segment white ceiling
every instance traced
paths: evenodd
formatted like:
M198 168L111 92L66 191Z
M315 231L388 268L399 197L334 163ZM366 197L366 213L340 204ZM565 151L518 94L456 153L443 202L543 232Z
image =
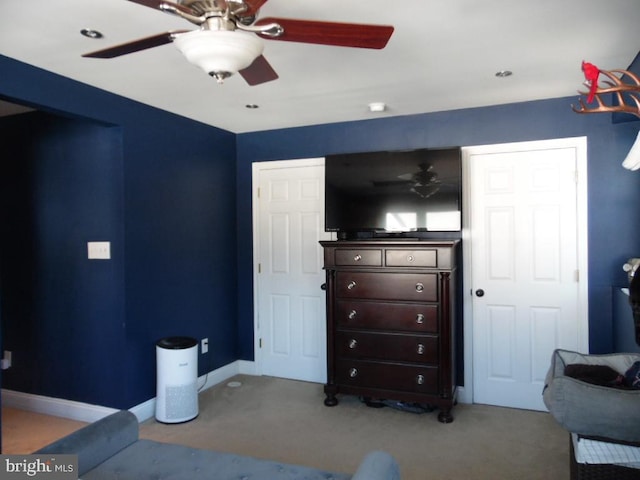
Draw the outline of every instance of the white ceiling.
M198 68L188 63L172 44L108 60L81 58L81 54L169 30L194 28L192 24L174 16L123 0L0 0L0 54L182 116L237 133L448 110L575 95L584 79L580 67L583 58L603 69L627 68L640 49L640 2L636 0L428 0L271 0L262 7L260 16L393 25L396 30L384 51L290 43L265 40L264 55L280 76L278 80L250 88L238 74L220 85ZM82 28L99 29L105 38L94 40L79 35ZM383 113L370 113L366 106L372 102L385 102L389 108ZM515 73L509 78L497 78L494 73L507 68ZM259 109L246 109L245 104L258 104Z

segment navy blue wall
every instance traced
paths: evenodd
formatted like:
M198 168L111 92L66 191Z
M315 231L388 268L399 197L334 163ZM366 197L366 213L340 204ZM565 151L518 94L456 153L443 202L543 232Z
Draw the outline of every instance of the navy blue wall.
M246 300L252 297L251 162L311 157L347 151L488 144L587 135L589 159L589 229L590 333L593 352L607 351L611 346L611 286L626 284L621 266L628 257L638 255L640 223L640 174L624 170L619 165L635 138L639 122L613 125L609 114L579 116L571 111L569 98L439 113L236 135L118 97L0 56L0 96L64 117L56 136L38 147L45 152L38 175L53 176L51 189L69 184L70 192L62 191L64 206L83 200L90 203L73 214L85 232L66 236L67 226L50 225L31 240L49 247L59 240L84 242L91 235L105 234L112 243L114 260L105 264L84 261L86 245L80 245L58 263L54 255L43 271L39 266L22 273L27 284L47 280L52 288L62 278L77 296L80 307L71 323L57 311L22 305L26 312L39 308L48 316L19 331L22 339L3 337L3 343L22 342L37 329L53 333L58 325L69 325L74 339L56 333L56 352L49 350L41 362L58 365L55 378L43 379L42 365L28 369L30 392L126 409L155 396L155 340L176 334L210 338L210 354L200 357L200 374L239 359L253 359L253 306ZM88 395L74 378L61 370L75 362L85 362L95 379ZM3 322L7 323L4 293L13 279L1 264ZM29 187L34 172L20 167L9 173ZM89 166L89 184L97 189L72 186ZM57 168L68 154L73 167L65 178ZM94 223L88 212L97 210L110 220ZM64 144L65 155L52 155L49 145ZM50 206L41 199L28 207L45 212ZM82 163L83 155L110 163ZM114 304L101 300L100 292ZM89 232L89 227L106 229Z
M22 209L34 212L25 218L12 217L13 227L25 233L24 244L12 244L30 268L18 273L17 265L1 265L4 348L15 345L17 352L12 369L2 377L6 388L11 370L17 388L33 393L119 408L129 408L155 396L155 341L176 334L210 339L210 353L198 356L200 375L238 359L236 303L235 135L113 95L0 56L0 97L46 110L32 130L23 130L17 122L25 122L23 114L0 124L5 132L20 132L26 147L11 146L30 167L10 161L14 169L3 173L25 186L4 202L24 202ZM87 240L111 240L113 261L86 261ZM33 304L6 306L5 292L25 283Z
M55 397L70 397L87 403L99 397L109 404L117 402L117 392L122 390L122 357L110 353L122 350L124 305L123 256L119 248L123 243L122 151L119 130L87 122L66 119L37 112L0 120L0 138L4 159L0 167L0 262L6 282L2 289L3 305L4 349L12 351L14 367L6 371L2 387L29 393L43 393ZM111 262L87 262L86 241L110 239L117 248ZM109 358L113 368L103 369L103 358Z
M237 197L239 250L251 252L251 162L314 157L335 153L428 147L467 146L582 136L588 136L589 298L590 348L594 353L611 351L612 345L611 319L612 315L611 285L626 286L626 277L621 268L626 259L640 254L640 173L626 171L620 165L638 133L639 122L613 125L609 114L580 115L573 113L570 107L575 98L562 98L549 100L375 120L242 134L238 136L238 188ZM252 333L253 314L251 305L239 305L242 358L253 358ZM239 284L248 285L252 276L251 258L238 258Z

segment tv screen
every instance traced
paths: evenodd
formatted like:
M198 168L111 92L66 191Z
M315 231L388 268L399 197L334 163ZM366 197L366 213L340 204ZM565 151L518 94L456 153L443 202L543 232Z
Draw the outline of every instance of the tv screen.
M434 232L457 231L461 230L461 149L457 147L440 149L421 149L406 151L389 151L332 155L325 157L325 230L355 234L361 232L411 232L415 231Z

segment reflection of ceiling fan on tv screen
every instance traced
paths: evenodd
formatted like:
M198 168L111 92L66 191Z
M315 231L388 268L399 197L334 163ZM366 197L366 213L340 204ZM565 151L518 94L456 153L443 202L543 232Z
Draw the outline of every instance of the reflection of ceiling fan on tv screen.
M397 176L398 180L376 181L372 182L375 187L403 187L423 198L427 198L437 193L445 183L439 178L438 174L435 170L433 165L427 162L423 162L418 165L418 170L412 173L405 173Z
M269 0L179 0L175 2L160 0L130 0L138 4L174 14L198 26L197 30L178 30L165 32L86 54L82 57L101 58L112 58L173 42L188 60L208 73L221 83L234 73L239 73L249 85L256 85L277 79L277 74L262 54L264 48L260 38L323 45L380 49L385 47L394 30L393 26L371 25L278 18L257 18L259 9Z

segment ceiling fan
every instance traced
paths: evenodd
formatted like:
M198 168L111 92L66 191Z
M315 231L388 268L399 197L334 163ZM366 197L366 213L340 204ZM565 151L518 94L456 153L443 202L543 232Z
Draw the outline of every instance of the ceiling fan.
M424 162L419 165L419 171L412 174L407 174L401 175L397 178L405 179L409 179L414 183L409 190L423 198L428 198L440 191L443 183L431 164Z
M198 26L198 30L174 30L85 54L82 57L101 58L112 58L167 44L173 42L189 61L203 69L220 83L237 72L252 86L278 79L277 74L262 54L263 45L259 38L303 43L376 49L381 49L385 47L394 30L392 26L355 24L279 18L257 19L258 11L269 0L178 0L174 2L166 0L128 0L135 3L176 15Z
M428 198L437 193L443 188L448 188L454 185L449 183L449 179L442 179L434 169L433 165L427 162L423 162L418 165L418 170L414 172L406 173L397 176L398 180L374 181L372 186L398 189L402 191L408 191L423 198Z

